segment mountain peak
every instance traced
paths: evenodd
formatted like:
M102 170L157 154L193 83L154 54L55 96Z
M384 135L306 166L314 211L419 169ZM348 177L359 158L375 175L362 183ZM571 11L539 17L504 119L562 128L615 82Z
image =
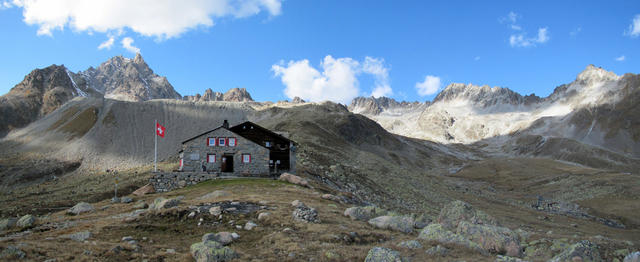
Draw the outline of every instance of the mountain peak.
M604 81L614 81L619 79L620 77L613 72L604 69L600 67L597 67L591 64L590 63L577 77L577 81L589 82Z
M146 63L142 57L140 53L136 53L136 55L134 59L134 63L137 64L146 64Z
M524 99L521 95L507 88L499 87L490 87L487 85L479 86L471 84L452 83L439 93L433 101L435 103L441 101L449 101L457 99L461 99L466 100L480 106L485 107L498 104L510 104L514 105L523 103Z

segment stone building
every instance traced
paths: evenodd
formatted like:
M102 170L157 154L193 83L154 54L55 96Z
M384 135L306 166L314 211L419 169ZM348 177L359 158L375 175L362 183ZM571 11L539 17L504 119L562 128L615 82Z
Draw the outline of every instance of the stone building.
M189 172L211 172L250 176L265 176L286 171L295 172L295 143L283 136L249 121L230 127L228 121L225 119L221 127L208 131L182 142L182 150L180 154L180 171Z

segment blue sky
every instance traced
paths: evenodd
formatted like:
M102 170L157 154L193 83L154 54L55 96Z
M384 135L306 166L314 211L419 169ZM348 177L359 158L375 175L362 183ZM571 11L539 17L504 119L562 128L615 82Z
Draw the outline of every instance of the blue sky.
M183 95L201 93L207 88L222 92L234 87L246 87L257 101L278 101L298 95L309 100L331 100L346 103L355 95L386 95L400 100L419 101L432 100L439 90L453 82L508 87L522 94L549 95L557 85L570 82L590 63L619 74L640 72L640 1L394 1L325 1L276 0L216 1L190 0L186 1L150 0L130 1L114 0L101 7L94 6L106 0L87 1L77 0L35 0L30 2L0 0L2 7L0 11L0 94L6 93L32 70L55 64L63 64L74 72L95 66L115 55L133 57L136 47L156 73L167 77L177 91ZM111 38L115 39L109 48L97 48ZM129 49L123 47L123 39L133 40Z

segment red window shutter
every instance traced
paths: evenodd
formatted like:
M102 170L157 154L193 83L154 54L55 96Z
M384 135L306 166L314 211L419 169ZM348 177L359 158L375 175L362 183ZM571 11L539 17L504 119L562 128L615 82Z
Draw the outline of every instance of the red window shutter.
M183 165L183 159L180 159L179 164L180 167L184 166Z

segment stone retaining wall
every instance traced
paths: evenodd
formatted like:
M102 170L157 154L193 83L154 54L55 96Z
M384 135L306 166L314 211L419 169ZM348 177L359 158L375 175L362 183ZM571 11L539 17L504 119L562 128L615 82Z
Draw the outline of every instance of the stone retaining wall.
M155 174L151 179L150 177L149 183L152 184L156 192L166 192L180 188L190 185L194 185L200 182L210 180L223 178L240 177L260 177L255 175L251 175L237 176L239 174L235 174L232 176L226 175L229 173L222 173L214 172L210 173L194 172L163 172Z

